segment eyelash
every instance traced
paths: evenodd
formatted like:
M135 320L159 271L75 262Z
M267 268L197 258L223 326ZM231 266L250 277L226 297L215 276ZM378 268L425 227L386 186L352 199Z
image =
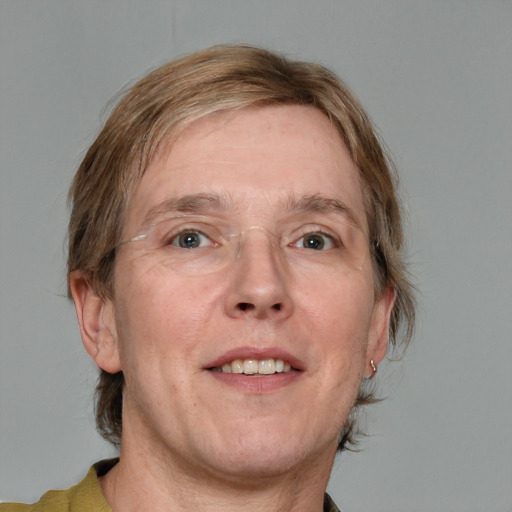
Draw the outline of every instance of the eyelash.
M199 229L191 228L183 228L179 232L166 235L164 239L163 246L172 246L179 247L185 249L187 247L183 247L179 245L179 241L182 236L190 234L191 235L197 235L200 239L204 238L211 242L211 246L217 246L218 244L213 241L212 238ZM198 247L188 247L188 250L189 249ZM201 239L198 243L202 244Z
M326 250L332 248L340 247L341 243L338 238L332 235L325 233L321 231L311 231L303 234L298 238L296 242L292 243L291 245L298 248L316 250ZM308 237L315 237L321 237L322 241L322 246L318 249L311 247L299 246L300 242L305 240ZM325 242L326 240L331 247L324 248Z

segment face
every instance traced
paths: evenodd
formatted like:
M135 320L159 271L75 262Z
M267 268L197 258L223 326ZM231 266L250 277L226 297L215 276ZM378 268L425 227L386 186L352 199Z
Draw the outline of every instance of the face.
M385 354L390 303L389 294L375 301L365 214L358 172L338 134L324 115L313 108L294 106L256 108L211 116L194 122L150 165L129 201L124 229L125 240L116 257L114 300L107 305L113 313L110 328L117 351L109 370L123 369L126 381L123 409L123 445L142 446L149 454L166 455L181 464L220 474L249 475L270 474L315 464L330 464L336 450L340 430L348 416L363 378L371 373L370 358L378 362Z

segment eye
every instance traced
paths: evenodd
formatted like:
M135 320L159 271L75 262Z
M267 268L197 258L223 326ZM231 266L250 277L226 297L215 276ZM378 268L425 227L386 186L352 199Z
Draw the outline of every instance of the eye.
M197 231L189 230L191 231L185 231L181 233L175 237L170 241L170 245L180 247L180 248L191 249L214 245L211 239L201 232Z
M315 250L319 250L332 249L335 245L334 240L332 236L322 233L308 233L303 236L296 241L293 245L296 247Z

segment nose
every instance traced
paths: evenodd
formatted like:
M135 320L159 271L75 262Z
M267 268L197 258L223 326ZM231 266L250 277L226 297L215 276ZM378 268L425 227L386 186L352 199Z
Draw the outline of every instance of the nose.
M268 234L260 231L248 233L242 237L231 276L231 281L226 300L226 307L228 315L234 317L245 317L283 319L289 317L293 310L293 304L289 291L289 277L274 241L270 240Z

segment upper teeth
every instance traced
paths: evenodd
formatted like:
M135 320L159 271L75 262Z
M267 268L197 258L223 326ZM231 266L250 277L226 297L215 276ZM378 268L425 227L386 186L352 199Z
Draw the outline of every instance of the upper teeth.
M225 373L241 373L249 375L256 374L263 374L267 375L270 374L286 372L291 370L291 364L280 359L274 359L270 358L261 360L253 359L237 359L229 363L225 363L219 370Z

